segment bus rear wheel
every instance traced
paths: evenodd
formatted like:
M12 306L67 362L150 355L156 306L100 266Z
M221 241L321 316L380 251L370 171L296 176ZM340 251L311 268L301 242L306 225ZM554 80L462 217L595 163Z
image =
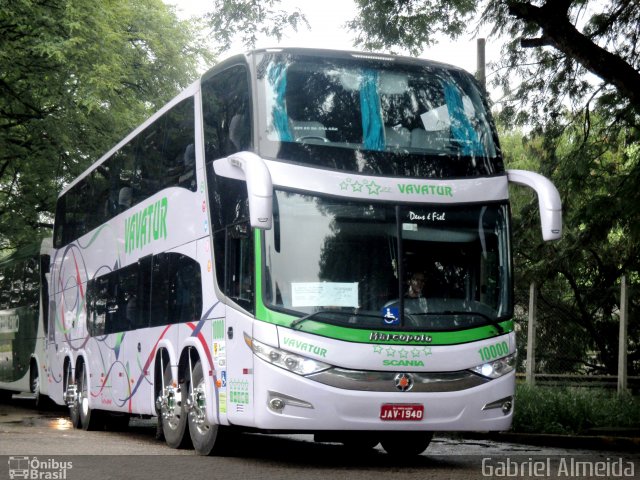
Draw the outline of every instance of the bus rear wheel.
M414 456L419 455L425 451L429 445L433 436L433 432L389 432L382 435L380 442L385 451L391 455L401 457Z
M65 376L65 401L69 408L70 421L74 428L81 428L80 415L80 410L79 395L77 381L74 383L72 376L72 368L70 363L66 365Z
M100 429L104 427L104 416L102 411L94 410L89 406L89 390L88 375L84 363L81 363L78 368L78 386L77 397L79 416L79 426L84 430L90 431Z
M172 380L171 367L168 363L164 369L164 379L165 391L161 393L164 399L161 403L161 407L158 413L159 429L161 431L167 445L172 448L188 448L190 445L190 437L185 433L188 425L186 404L187 396L186 384L182 384L176 389L172 387Z
M191 376L193 387L189 401L189 409L188 422L190 435L194 448L199 455L214 455L222 453L225 446L225 441L229 439L223 434L226 433L225 427L217 424L210 424L206 418L206 401L204 375L201 361L197 361L194 368Z

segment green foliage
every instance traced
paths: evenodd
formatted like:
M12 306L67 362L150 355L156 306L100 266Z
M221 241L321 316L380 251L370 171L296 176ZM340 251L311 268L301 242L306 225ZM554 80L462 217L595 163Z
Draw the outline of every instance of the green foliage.
M238 36L245 47L250 48L254 47L259 35L280 40L287 28L292 28L295 32L301 26L310 27L304 15L299 9L295 9L291 12L276 9L281 0L214 0L211 12L204 17L212 30L214 38L217 44L219 53L229 49L232 43Z
M537 355L538 370L548 373L616 373L617 363L620 278L624 273L633 285L638 283L640 271L640 205L638 201L637 178L640 167L639 149L635 140L639 132L632 128L612 130L602 116L594 114L590 117L589 132L575 123L551 124L544 132L525 135L502 135L507 168L526 168L543 173L552 179L560 191L563 203L563 239L552 244L542 244L540 240L536 197L513 186L511 192L513 215L514 260L516 273L516 303L527 307L530 281L535 281L539 286ZM629 373L638 373L640 354L640 299L637 294L629 297ZM517 319L522 325L526 321L523 314Z
M191 23L179 21L161 0L112 0L97 2L90 0L0 0L0 29L3 39L0 52L0 249L7 249L26 242L33 236L46 234L46 225L51 223L57 194L63 186L114 145L118 140L195 78L198 61L211 59L202 48Z
M483 7L481 22L492 27L492 35L506 40L503 45L500 58L492 68L496 73L493 77L492 85L501 87L505 93L502 103L503 120L511 124L526 123L536 126L543 126L555 120L567 107L575 112L588 110L605 106L609 116L633 124L637 123L636 114L640 112L640 96L636 87L640 80L640 60L637 50L640 27L640 8L637 0L554 0L541 2L508 0L489 0L481 3Z
M625 428L636 429L640 428L640 399L630 395L617 395L614 391L596 388L576 387L531 387L520 383L516 389L513 429L514 432L580 435L588 434L590 429L599 428Z
M445 35L452 38L456 38L464 32L471 14L476 11L476 0L451 0L440 2L417 0L391 1L387 0L356 0L359 11L358 17L348 23L348 28L357 33L356 44L371 50L383 50L394 51L400 48L406 49L414 55L418 55L425 45L433 44L437 35Z

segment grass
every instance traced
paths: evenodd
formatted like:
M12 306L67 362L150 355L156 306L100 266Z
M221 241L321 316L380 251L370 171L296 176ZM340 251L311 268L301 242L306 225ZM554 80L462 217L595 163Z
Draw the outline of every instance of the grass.
M582 435L589 434L592 429L629 429L640 430L640 398L630 395L619 395L614 391L605 389L578 387L547 387L543 386L531 387L520 383L516 389L515 411L512 431L524 433L536 433Z

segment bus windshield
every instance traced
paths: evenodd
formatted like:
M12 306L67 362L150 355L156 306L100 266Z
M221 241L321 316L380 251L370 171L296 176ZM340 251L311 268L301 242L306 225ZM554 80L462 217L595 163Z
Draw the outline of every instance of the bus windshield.
M434 63L402 63L397 59L393 61L368 60L354 56L345 58L325 58L287 54L262 54L258 67L260 153L263 157L364 173L437 177L491 175L504 169L490 115L479 90L471 75L461 70Z
M465 329L506 319L512 314L508 221L508 207L504 204L452 206L448 205L388 205L309 195L276 190L274 200L274 227L264 233L265 285L264 301L268 307L315 321L358 328L381 328L431 331Z

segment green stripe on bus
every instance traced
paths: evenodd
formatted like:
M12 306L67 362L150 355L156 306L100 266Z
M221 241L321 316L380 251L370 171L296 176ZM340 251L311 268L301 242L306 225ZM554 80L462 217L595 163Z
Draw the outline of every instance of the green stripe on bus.
M350 342L361 343L398 344L415 345L416 343L432 345L448 345L466 343L487 339L513 331L514 325L512 319L498 323L504 332L499 333L495 327L491 325L456 331L439 332L417 331L396 331L369 329L358 329L326 324L311 320L307 320L297 328L298 331ZM264 309L265 314L255 317L259 320L285 327L289 326L296 317ZM417 340L426 337L432 338L430 342ZM383 338L387 335L397 338Z

